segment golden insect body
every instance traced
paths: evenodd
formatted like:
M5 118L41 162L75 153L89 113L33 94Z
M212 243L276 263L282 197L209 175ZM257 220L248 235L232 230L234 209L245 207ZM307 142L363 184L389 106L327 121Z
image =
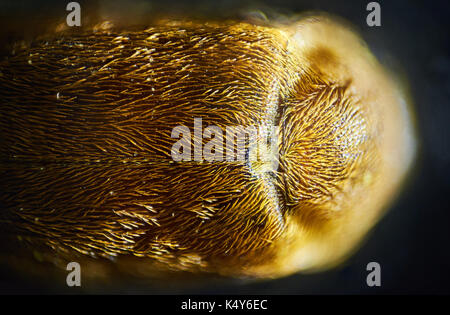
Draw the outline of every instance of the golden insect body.
M83 260L84 267L97 262L119 266L128 264L151 271L182 270L193 272L210 272L233 276L275 277L301 270L331 266L346 257L379 218L394 195L412 159L413 138L402 95L354 33L325 17L303 19L291 25L265 26L228 22L216 23L176 22L134 31L116 30L98 30L68 35L60 34L37 42L0 63L0 175L0 198L4 231L22 246L38 251L41 259L55 263ZM242 161L172 161L172 129L180 125L193 128L194 118L201 118L203 127L214 125L224 130L228 126L254 126L266 130L274 125L278 126L278 168Z

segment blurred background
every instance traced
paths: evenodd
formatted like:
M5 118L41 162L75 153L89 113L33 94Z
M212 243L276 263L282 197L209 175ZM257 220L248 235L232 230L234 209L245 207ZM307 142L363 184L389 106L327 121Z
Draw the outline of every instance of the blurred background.
M155 16L188 16L216 19L225 18L250 19L254 16L260 17L262 12L270 19L311 11L323 11L339 16L353 24L382 63L402 80L407 80L414 106L419 140L419 152L414 168L400 196L378 225L374 228L360 248L351 258L338 268L316 274L299 274L279 279L259 282L228 281L220 280L180 285L169 283L162 287L148 283L144 280L123 279L108 287L68 288L65 284L65 275L59 283L45 282L14 273L4 264L0 264L0 293L116 293L267 294L450 294L450 288L450 123L450 60L449 55L450 3L446 1L422 1L400 0L377 1L381 7L381 27L369 27L366 23L368 1L297 0L257 1L233 0L189 0L179 1L113 0L109 1L79 1L82 11L82 23L91 23L105 18L121 23L129 21L144 24ZM49 25L65 21L67 1L0 0L0 43L30 38L48 29ZM367 264L374 261L381 265L381 287L370 287L366 286ZM8 45L3 45L0 50L3 54Z

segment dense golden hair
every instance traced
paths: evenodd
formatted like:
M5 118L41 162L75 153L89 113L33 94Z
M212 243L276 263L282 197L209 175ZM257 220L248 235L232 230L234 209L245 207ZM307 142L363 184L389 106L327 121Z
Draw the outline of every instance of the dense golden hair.
M212 23L186 22L155 23L153 27L131 31L120 29L97 29L68 34L62 33L38 40L0 63L0 199L4 229L11 238L39 253L40 259L63 265L69 261L98 262L120 266L124 262L150 270L180 270L221 273L225 275L267 277L334 264L346 256L378 218L395 191L410 161L409 137L398 131L408 127L408 118L403 114L402 99L395 86L352 32L326 18L307 18L291 25L265 26L231 22ZM279 168L240 161L189 161L173 162L171 155L171 130L180 124L192 128L195 117L201 117L203 126L257 126L264 129L276 124L280 127L278 142Z

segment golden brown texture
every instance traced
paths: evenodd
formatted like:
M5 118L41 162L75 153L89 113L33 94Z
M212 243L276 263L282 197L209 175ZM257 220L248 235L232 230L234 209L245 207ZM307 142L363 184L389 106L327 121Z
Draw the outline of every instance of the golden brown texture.
M61 34L37 42L0 63L0 199L3 221L9 234L36 248L51 262L110 258L118 264L129 259L157 270L167 269L214 272L229 275L277 276L298 270L324 266L342 259L376 221L395 191L410 159L406 149L408 139L399 131L407 125L395 87L350 31L323 18L304 20L289 26L257 26L244 23L169 23L137 31L99 30L67 35ZM244 162L174 162L171 157L171 130L179 124L192 128L196 117L202 117L203 126L256 126L265 129L274 124L280 125L278 170Z

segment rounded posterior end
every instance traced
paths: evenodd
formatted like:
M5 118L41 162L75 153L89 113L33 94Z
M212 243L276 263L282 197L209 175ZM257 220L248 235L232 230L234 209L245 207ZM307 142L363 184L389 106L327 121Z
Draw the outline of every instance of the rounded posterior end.
M271 267L278 274L285 274L300 270L314 270L328 268L341 262L352 253L383 214L398 193L414 160L417 144L410 101L401 84L377 61L361 38L348 26L327 16L305 17L285 29L289 39L287 48L299 66L296 72L298 79L285 106L287 110L281 120L283 126L289 126L289 132L284 134L280 168L284 181L280 184L289 207L285 236L277 245L277 258ZM267 272L266 265L259 272Z

